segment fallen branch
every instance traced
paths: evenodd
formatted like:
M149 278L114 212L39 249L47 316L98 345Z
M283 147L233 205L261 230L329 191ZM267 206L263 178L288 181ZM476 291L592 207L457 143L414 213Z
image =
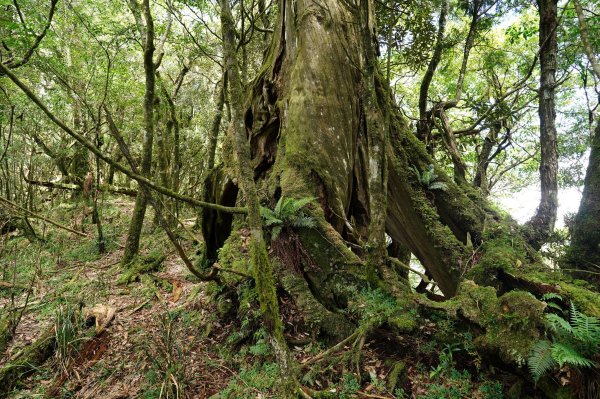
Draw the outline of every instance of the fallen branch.
M5 198L0 196L0 201L8 205L21 212L26 213L30 217L42 220L64 230L65 230L83 237L89 238L89 235L75 230L61 224L38 214L34 212L22 207L15 203Z
M28 184L50 188L55 189L67 190L74 191L81 191L82 187L76 184L61 183L45 181L30 180L26 178L24 179ZM122 194L128 196L133 197L137 196L137 190L121 187L111 185L103 184L98 187L98 190L103 191L109 192L115 194Z

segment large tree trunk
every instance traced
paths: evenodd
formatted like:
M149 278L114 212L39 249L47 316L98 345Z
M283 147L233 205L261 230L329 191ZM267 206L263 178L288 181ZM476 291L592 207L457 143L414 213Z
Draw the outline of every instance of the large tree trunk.
M244 127L249 140L255 180L264 205L272 207L278 199L316 197L316 201L305 209L317 223L317 228L288 231L271 240L271 253L274 257L279 286L287 292L308 324L318 325L320 334L336 339L347 337L355 325L341 312L360 290L368 286L380 288L404 303L406 312L424 304L422 299L415 299L396 268L408 268L399 261L388 262L385 233L419 259L447 299L454 298L439 307L460 319L460 324L472 323L482 335L477 347L512 364L527 357L531 347L542 335L544 304L527 293L511 291L517 289L530 291L539 297L546 292L557 292L567 297L577 291L562 283L558 286L545 284L543 266L535 252L528 246L515 223L505 222L489 210L474 189L457 185L439 169L435 186L422 179L423 174L434 162L421 142L396 110L384 78L377 67L377 47L371 0L355 3L339 0L281 0L279 18L265 65L253 83L244 110ZM241 231L229 237L219 259L222 267L236 269L247 263ZM213 239L218 232L232 231L232 220L205 216L202 227L209 253L214 255L224 239ZM232 186L235 179L225 177L227 169L217 169L221 175L208 180L213 199L225 198L230 204L237 192ZM600 314L598 300L592 295L579 297L580 305L592 314ZM523 312L527 325L517 327L497 314L507 312ZM408 312L388 323L405 332L412 328ZM223 146L225 159L231 159L229 144ZM465 281L467 277L490 287L484 287ZM527 276L532 266L536 269L535 279ZM239 258L232 260L234 248L240 249ZM248 176L237 176L245 182Z
M376 66L377 47L371 2L364 0L354 8L345 2L327 1L283 2L279 22L266 64L253 85L251 100L245 112L246 129L250 139L256 180L264 180L268 198L316 196L322 206L312 211L323 223L321 228L327 237L320 240L309 234L304 238L316 247L327 245L328 241L338 242L345 256L338 256L338 262L323 262L318 272L308 272L307 277L323 298L332 298L342 294L325 290L335 290L339 267L350 267L363 278L370 279L379 274L386 257L385 233L414 253L435 279L443 293L449 297L455 294L461 276L465 273L471 255L463 244L480 241L484 215L479 198L471 198L441 172L439 180L446 185L446 190L430 190L422 184L418 175L433 163L422 144L409 130L404 120L394 111L392 99ZM205 238L223 228L214 224L205 228ZM351 242L357 249L354 254L348 252L343 240ZM211 224L216 218L204 218ZM217 252L209 244L209 253Z
M579 209L571 229L571 245L565 257L564 263L566 268L576 272L575 275L583 279L590 281L595 285L596 289L600 288L600 174L600 122L596 121L596 127L591 142L590 158L585 178L583 194ZM594 54L589 35L587 24L580 1L575 1L574 4L578 19L583 47L596 78L600 80L600 66Z
M592 282L596 288L600 288L600 123L597 123L591 145L590 157L585 179L583 195L578 212L574 220L571 232L571 245L565 258L566 268L580 270L575 275L582 279Z

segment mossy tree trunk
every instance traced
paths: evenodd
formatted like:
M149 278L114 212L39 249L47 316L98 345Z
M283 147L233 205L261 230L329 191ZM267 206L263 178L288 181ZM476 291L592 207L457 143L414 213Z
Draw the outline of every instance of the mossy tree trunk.
M291 364L291 357L283 333L283 324L280 318L274 271L268 255L266 243L263 233L263 223L260 211L260 201L251 164L250 148L246 139L242 102L242 84L239 65L236 58L235 23L228 0L220 0L221 11L220 15L223 43L224 60L229 81L230 101L232 116L229 126L229 134L233 143L233 150L237 160L239 185L245 197L245 202L248 210L247 219L250 232L249 247L250 267L256 286L257 295L265 328L268 333L280 367L282 380L281 395L285 398L292 398L297 396L297 383Z
M579 209L574 221L571 233L571 245L565 258L565 263L568 269L581 270L574 274L582 279L592 282L596 288L600 290L600 123L597 122L592 142L589 162L586 174L583 194Z
M567 268L581 271L575 274L580 278L590 281L595 285L596 289L600 289L600 152L600 122L596 116L596 126L591 140L590 157L584 183L584 189L579 209L574 221L571 232L571 245L565 257L565 264ZM581 41L592 70L597 79L600 79L600 65L593 51L589 35L587 24L580 1L574 2L581 33Z
M142 159L140 171L145 177L150 177L152 165L152 153L154 134L154 110L155 88L155 74L154 53L155 49L154 38L154 25L150 10L149 0L143 0L143 12L146 23L145 28L146 39L144 46L145 93L144 98L144 123L145 129L142 153ZM148 200L144 190L138 190L132 217L129 228L122 263L126 265L130 264L138 253L142 227L145 216Z
M484 214L481 205L441 173L440 180L448 186L447 190L432 191L422 185L412 168L422 171L433 162L422 145L408 129L406 122L398 115L376 64L377 47L371 2L364 0L357 4L324 0L316 1L282 2L278 25L267 61L253 85L245 113L245 128L250 140L255 177L265 188L270 198L317 196L322 207L314 211L332 228L330 232L364 249L356 254L369 261L362 272L367 276L375 275L386 257L385 233L414 253L431 273L445 294L450 297L455 293L459 279L466 269L470 254L464 249L469 235L474 242L481 238Z
M600 302L595 294L555 280L552 286L539 256L526 242L518 225L504 221L489 208L477 190L469 185L458 185L436 167L438 189L420 178L434 160L397 110L376 61L378 53L371 0L352 2L341 0L280 0L273 40L263 68L251 85L245 104L237 104L242 95L230 71L230 95L234 128L233 147L224 146L224 158L245 162L244 153L239 150L249 141L251 177L243 166L236 174L245 198L236 200L248 204L247 224L250 230L251 266L255 261L252 251L265 255L262 240L261 223L252 207L259 201L272 208L279 198L316 198L315 203L306 207L318 227L293 231L304 251L291 265L283 259L273 263L279 286L289 294L307 322L321 325L320 333L335 339L347 336L355 325L340 312L358 291L368 286L381 288L410 308L435 306L412 293L395 266L403 262L388 262L387 233L395 245L401 245L417 257L448 301L438 306L460 320L477 326L479 349L499 355L503 362L513 364L527 357L532 345L542 336L544 304L526 291L541 297L544 293L555 292L570 298L576 295L580 307L590 314L600 315ZM214 255L224 239L212 239L232 227L231 218L203 217L203 234L207 239L207 253ZM209 182L212 201L224 198L230 203L237 194L226 168L217 168ZM503 315L508 312L524 312L527 326L517 328ZM410 330L408 313L405 322L396 325L398 331Z

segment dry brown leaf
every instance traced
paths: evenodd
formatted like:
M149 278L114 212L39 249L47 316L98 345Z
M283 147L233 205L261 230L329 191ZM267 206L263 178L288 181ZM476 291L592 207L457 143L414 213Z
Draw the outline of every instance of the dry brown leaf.
M172 282L173 288L173 302L177 303L180 298L183 291L183 289L181 285L180 285L175 281Z

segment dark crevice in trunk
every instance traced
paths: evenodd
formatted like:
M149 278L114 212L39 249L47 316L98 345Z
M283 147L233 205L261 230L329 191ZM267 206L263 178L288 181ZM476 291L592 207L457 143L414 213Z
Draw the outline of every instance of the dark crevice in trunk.
M211 262L216 260L218 255L218 251L222 246L231 233L233 218L233 214L216 211L207 208L203 208L202 213L202 232L206 245L206 258ZM226 206L235 206L238 194L238 186L225 174L222 165L214 169L212 173L207 177L204 183L205 196L204 200Z

